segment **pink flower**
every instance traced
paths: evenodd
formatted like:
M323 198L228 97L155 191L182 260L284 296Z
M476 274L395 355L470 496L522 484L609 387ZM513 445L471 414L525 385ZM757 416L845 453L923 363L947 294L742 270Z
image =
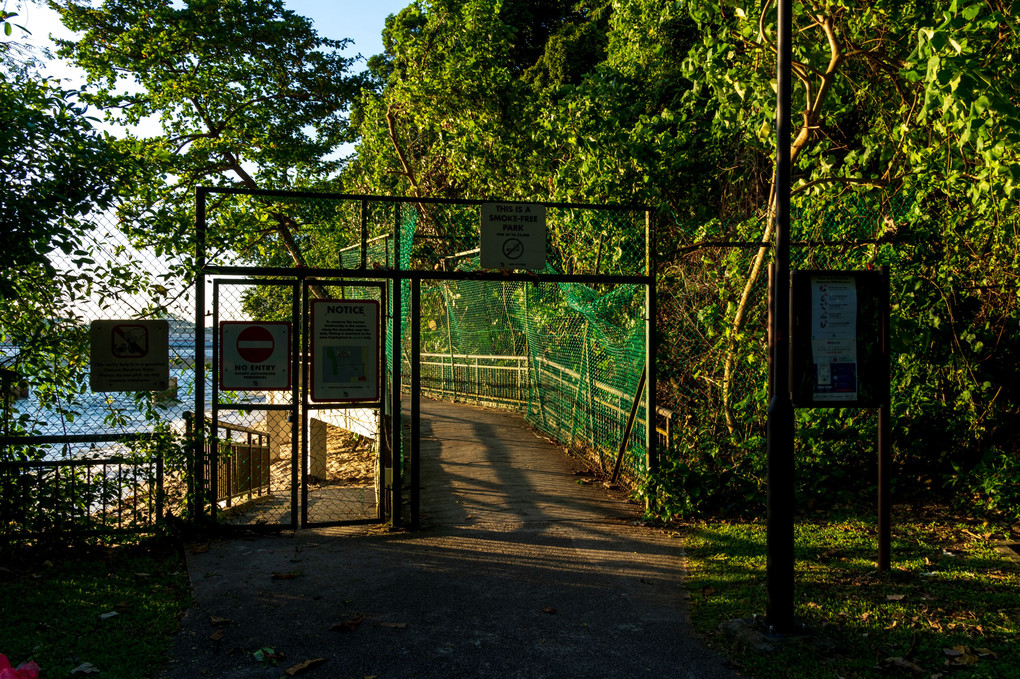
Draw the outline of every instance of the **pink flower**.
M0 679L38 679L39 666L34 662L24 663L17 668L12 668L8 659L4 654L0 654Z

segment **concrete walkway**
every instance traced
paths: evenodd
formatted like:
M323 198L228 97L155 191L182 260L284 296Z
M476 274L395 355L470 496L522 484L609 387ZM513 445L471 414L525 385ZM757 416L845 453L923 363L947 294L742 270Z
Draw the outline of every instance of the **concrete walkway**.
M285 670L313 658L324 660L296 676L393 679L473 677L522 678L670 677L708 679L738 676L692 636L685 616L681 543L657 530L636 526L637 507L599 487L583 483L563 450L532 432L520 416L468 406L422 401L422 530L392 533L380 527L306 530L272 536L216 541L187 554L195 601L183 621L164 677L282 677ZM251 654L263 646L285 654L276 667L262 668Z

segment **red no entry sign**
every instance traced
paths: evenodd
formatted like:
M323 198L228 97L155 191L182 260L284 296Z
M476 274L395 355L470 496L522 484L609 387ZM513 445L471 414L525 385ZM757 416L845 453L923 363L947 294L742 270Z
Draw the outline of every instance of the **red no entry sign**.
M291 385L290 324L285 322L267 322L259 323L232 321L221 321L220 326L220 342L219 369L221 389L242 391L247 390L264 391L289 389Z
M263 363L272 356L275 348L275 342L272 334L265 326L251 325L238 334L236 342L237 352L241 358L249 363Z

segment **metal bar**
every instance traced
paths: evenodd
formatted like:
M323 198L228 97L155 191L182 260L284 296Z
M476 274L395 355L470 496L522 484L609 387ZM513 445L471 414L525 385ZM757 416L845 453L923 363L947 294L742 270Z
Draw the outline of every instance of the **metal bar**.
M881 335L883 369L882 402L879 410L878 431L878 565L880 571L889 571L891 564L891 453L890 332L889 304L890 300L890 288L889 267L884 265L881 269L881 279L880 302L882 306Z
M610 275L513 272L502 273L497 271L417 271L341 269L307 269L304 273L308 276L331 278L360 278L367 281L400 279L436 280L459 281L463 280L500 282L509 281L540 283L546 282L565 283L629 285L646 285L650 282L648 276L641 274L618 274ZM212 265L206 267L206 272L213 275L234 276L250 275L292 277L294 269L282 267L245 267Z
M300 381L300 402L296 412L292 415L291 482L292 512L292 526L296 528L298 524L298 466L301 466L300 482L301 486L300 525L307 526L307 490L305 468L308 440L307 415L311 374L311 359L309 351L310 315L309 281L305 279L301 287L302 321L302 331L301 353L295 358L296 364L300 366L300 373L302 377Z
M773 386L767 421L767 622L775 632L785 634L794 631L794 505L795 501L794 476L794 411L789 388L790 249L791 125L792 0L777 0L778 17L777 36L777 111L775 193L775 313L773 319Z
M657 473L659 469L659 458L657 452L656 409L655 405L657 384L656 355L657 346L656 333L657 303L655 272L656 263L655 258L654 227L650 212L646 212L646 273L651 280L650 284L646 286L646 370L647 374L645 402L646 406L646 473L651 474Z
M420 281L411 280L411 307L410 330L411 339L410 380L410 426L411 430L410 451L410 473L411 477L410 494L411 505L410 510L411 529L417 529L420 525L420 401L421 387L420 364Z
M219 479L219 400L219 382L218 377L221 359L219 341L219 281L213 280L213 314L212 355L211 408L210 447L209 445L210 492L212 500L210 504L210 517L213 522L217 520L218 502L220 496Z
M391 346L391 386L391 460L392 468L391 501L391 527L395 529L400 528L402 521L402 479L401 458L402 432L401 401L401 326L402 316L401 279L398 277L393 279Z
M647 364L641 373L635 393L629 418L625 427L617 453L617 457L613 472L610 483L617 484L621 470L623 457L626 451L629 438L634 424L636 420L640 402L646 383L648 371Z
M304 198L346 200L363 200L383 203L387 202L400 204L407 203L421 204L478 206L492 201L483 199L473 199L415 198L322 192L271 190L225 187L199 187L198 191L227 195L243 195L285 198ZM583 203L543 202L537 203L548 208L567 209L598 209L610 211L645 211L647 206L639 204L614 204L606 205Z
M452 314L450 301L452 297L448 286L444 284L443 288L444 294L443 299L447 317L448 343L448 347L450 360L451 374L450 382L452 393L452 401L457 402L457 389L456 372L454 356L454 348L452 334Z
M0 437L0 445L54 444L83 443L113 443L143 440L151 436L151 432L137 432L133 433L110 435L54 435L32 436L16 436Z
M361 203L361 215L360 219L361 235L361 256L360 261L362 270L367 269L368 228L367 221L367 199L362 198Z
M194 494L188 499L192 504L191 516L196 520L204 519L204 507L205 477L204 473L205 453L204 427L202 419L205 413L205 287L206 249L205 245L206 233L206 197L208 189L199 186L196 190L196 251L195 308L195 393L194 398L195 412L197 416L192 449L192 460L194 472Z

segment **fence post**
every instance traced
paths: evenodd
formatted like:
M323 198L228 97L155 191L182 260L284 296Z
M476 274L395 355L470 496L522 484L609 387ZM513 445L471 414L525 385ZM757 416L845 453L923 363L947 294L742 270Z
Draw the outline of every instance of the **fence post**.
M630 414L624 430L618 450L617 458L611 480L612 485L617 483L621 470L623 457L638 413L640 403L646 384L646 378L648 370L647 365L640 376L633 400Z

